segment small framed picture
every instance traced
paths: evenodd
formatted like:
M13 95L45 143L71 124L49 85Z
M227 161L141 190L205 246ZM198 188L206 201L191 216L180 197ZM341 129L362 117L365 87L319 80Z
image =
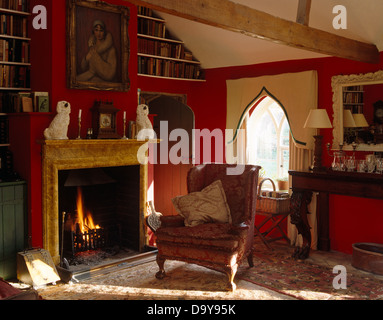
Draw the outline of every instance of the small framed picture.
M35 112L49 112L50 110L49 97L49 93L47 92L33 92L32 96L33 98L33 107Z

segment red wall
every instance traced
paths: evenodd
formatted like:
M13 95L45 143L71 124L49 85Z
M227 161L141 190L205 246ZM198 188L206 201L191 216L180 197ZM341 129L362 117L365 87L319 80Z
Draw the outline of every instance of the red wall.
M143 91L187 94L188 104L194 111L196 128L225 129L226 119L226 80L309 70L318 70L319 90L318 106L326 108L331 118L332 112L332 100L331 77L335 75L371 72L382 68L383 64L375 65L354 62L336 58L330 58L289 61L246 66L214 69L206 70L206 82L199 82L176 80L162 80L137 76L137 40L136 33L137 27L136 8L124 0L107 0L110 4L130 6L129 32L130 44L129 76L131 83L129 92L115 92L67 89L66 81L66 0L32 0L31 5L40 4L45 5L48 10L48 30L34 30L30 27L33 47L31 53L32 71L32 91L50 91L53 112L58 101L67 99L72 105L71 123L69 129L69 138L77 137L76 117L79 109L82 109L82 135L85 135L86 128L91 126L91 118L89 110L96 99L113 100L115 106L122 111L126 111L128 120L134 120L137 101L137 87ZM378 228L383 226L383 202L379 201L336 196L330 196L330 232L333 249L351 253L351 243L358 241L369 241L383 243L383 232ZM43 116L15 117L14 121L19 129L13 131L14 139L13 152L18 159L15 164L16 169L21 172L30 184L30 198L30 230L33 246L42 246L41 221L41 167L37 140L43 137L42 132L54 114L50 114ZM332 130L323 130L324 143L332 142ZM329 166L332 159L326 156L324 163ZM26 133L30 138L26 141L22 139ZM118 124L118 130L122 133L122 124ZM28 161L28 169L22 168Z

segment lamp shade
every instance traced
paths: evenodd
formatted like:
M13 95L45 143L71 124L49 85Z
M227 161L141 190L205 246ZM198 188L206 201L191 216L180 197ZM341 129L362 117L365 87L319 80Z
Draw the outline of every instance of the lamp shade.
M354 122L355 120L356 127L368 127L369 125L366 119L363 114L353 114Z
M304 128L332 128L332 126L326 110L324 109L311 109L304 125Z
M344 110L343 113L343 127L347 127L351 128L352 127L356 127L356 125L352 114L350 110Z

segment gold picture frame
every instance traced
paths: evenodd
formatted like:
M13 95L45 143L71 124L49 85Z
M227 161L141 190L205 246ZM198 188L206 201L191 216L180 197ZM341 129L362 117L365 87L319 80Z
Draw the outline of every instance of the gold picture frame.
M129 43L128 26L130 14L128 7L113 5L100 1L67 0L67 79L68 87L74 89L82 89L116 91L128 91L130 87L130 82L128 73L129 51Z

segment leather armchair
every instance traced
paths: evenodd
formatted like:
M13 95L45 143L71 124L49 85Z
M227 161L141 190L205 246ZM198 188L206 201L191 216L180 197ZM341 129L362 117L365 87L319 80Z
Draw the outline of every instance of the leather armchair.
M205 164L191 168L187 177L188 194L200 191L217 180L221 180L231 217L231 223L213 222L199 224L195 226L185 226L185 219L181 215L161 217L161 226L155 231L158 252L157 259L159 270L155 276L162 280L165 276L164 264L167 259L184 261L215 269L226 273L229 281L228 290L235 290L234 277L243 258L247 258L249 265L253 267L252 253L254 234L254 220L256 209L256 201L259 166L247 165L243 166L243 173L238 175L227 175L227 169L234 166L226 164Z

